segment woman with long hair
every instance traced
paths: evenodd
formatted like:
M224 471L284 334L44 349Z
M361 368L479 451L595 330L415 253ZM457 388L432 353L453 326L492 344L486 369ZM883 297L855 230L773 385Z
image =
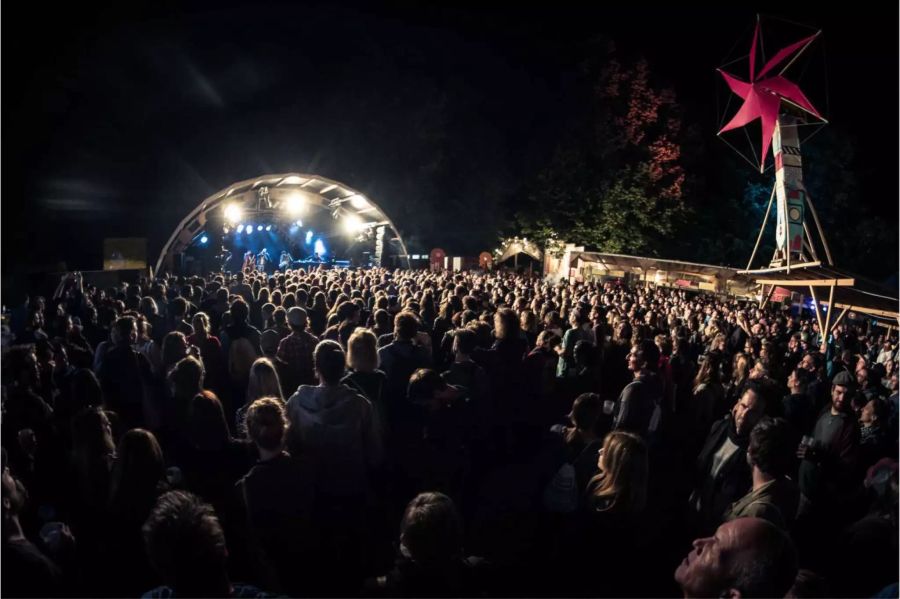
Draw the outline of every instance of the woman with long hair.
M725 412L724 397L724 389L720 381L720 353L709 353L701 363L697 374L693 382L693 395L689 409L691 426L694 430L693 438L704 439L713 421Z
M647 499L648 495L648 452L646 444L637 434L615 430L607 435L597 455L598 474L590 480L579 517L573 530L573 542L568 546L573 552L568 559L568 565L579 583L572 588L583 588L592 581L602 580L605 594L612 596L627 596L633 585L632 573L634 565L653 548L647 537L653 526L648 521Z
M219 514L228 514L226 507L232 495L236 481L247 472L255 460L256 451L249 442L234 439L229 431L222 403L214 393L205 389L192 399L186 425L187 434L182 438L182 446L179 450L179 465L182 469L186 489L207 499L216 509Z
M107 564L110 575L108 579L111 594L122 596L134 595L152 587L154 576L145 558L141 528L160 495L168 490L162 451L153 433L143 429L132 429L125 433L119 443L112 472L108 515L111 523L108 541L109 560Z
M173 331L164 336L162 347L162 359L160 367L160 374L164 376L168 374L171 368L188 354L189 344L187 338L183 333L177 331Z
M309 315L310 327L312 333L318 337L321 336L325 329L328 316L328 311L327 298L324 292L319 291L313 297L313 303L308 311Z
M220 339L211 333L211 325L209 316L204 312L199 312L192 318L192 324L195 332L187 339L190 345L198 347L206 375L205 386L219 393L224 391L226 387L226 367Z
M589 512L596 513L631 515L640 514L645 509L647 500L648 466L648 454L646 445L638 435L623 431L613 431L607 435L598 453L598 474L592 478L588 485L586 504Z
M754 364L752 357L748 353L739 352L733 357L732 364L732 377L726 389L725 401L726 409L730 409L735 404L742 394L744 386L749 379L751 369Z
M275 397L284 402L283 394L279 377L274 364L269 358L258 358L251 366L245 404L236 410L235 421L237 436L246 437L246 430L245 419L247 410L253 402L264 397Z
M384 400L384 391L387 381L385 373L378 369L379 361L377 346L377 339L371 330L358 327L349 338L346 358L348 368L348 372L341 382L365 397L372 403L378 420L376 425L380 431L387 421L387 410Z

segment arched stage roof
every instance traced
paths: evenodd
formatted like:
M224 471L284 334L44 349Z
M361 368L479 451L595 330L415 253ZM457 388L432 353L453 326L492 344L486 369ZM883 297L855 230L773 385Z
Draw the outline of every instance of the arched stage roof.
M393 222L376 203L354 189L337 181L311 174L287 173L265 175L235 183L207 197L184 218L175 229L162 249L155 266L155 272L159 272L166 266L171 272L175 256L188 248L195 236L207 226L207 222L214 211L236 203L247 214L274 213L282 209L282 204L300 196L308 207L331 211L336 218L350 214L356 215L367 227L385 226L394 237L385 236L385 245L395 239L401 246L402 256L408 260L408 252L405 243ZM268 190L267 194L261 192L264 187Z

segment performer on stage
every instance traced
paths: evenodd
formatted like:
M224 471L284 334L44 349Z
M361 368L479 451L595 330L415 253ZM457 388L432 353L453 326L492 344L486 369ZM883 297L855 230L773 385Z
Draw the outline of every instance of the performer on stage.
M290 268L292 266L293 260L292 255L285 250L280 254L279 265L279 270L283 272Z
M221 269L223 272L227 272L232 256L232 252L223 245L220 253L219 257L221 261Z
M257 256L257 269L261 272L266 272L266 268L270 260L268 252L266 248L263 248L261 252Z
M242 267L242 271L250 270L251 271L255 269L255 259L254 255L252 251L248 250L244 255Z

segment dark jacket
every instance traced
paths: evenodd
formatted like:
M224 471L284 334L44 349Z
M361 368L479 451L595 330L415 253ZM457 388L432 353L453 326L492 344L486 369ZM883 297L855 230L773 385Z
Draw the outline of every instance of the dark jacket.
M309 571L318 541L312 516L314 497L314 470L309 462L283 454L270 460L258 462L237 484L240 500L245 510L249 541L257 573L269 589L299 595L305 590L304 579L316 573Z
M691 499L696 511L700 533L706 533L715 530L729 506L743 496L751 488L752 478L751 471L746 459L746 441L739 442L737 450L723 463L714 477L710 475L715 454L729 438L729 432L733 425L731 414L714 423L699 455L696 461L694 493Z
M289 446L293 455L306 455L312 458L317 466L317 490L329 497L349 497L362 495L367 491L369 469L380 461L381 449L381 438L372 404L364 397L346 386L339 384L332 386L301 386L287 402L286 411L291 426L289 430Z
M821 501L831 502L845 500L856 484L856 477L860 474L857 469L859 454L859 428L856 419L850 414L844 413L842 417L842 422L840 428L825 447L819 448L810 459L802 460L799 473L799 483L804 496L812 502ZM830 415L830 408L826 408L820 416L813 430L813 436L815 439L821 421Z

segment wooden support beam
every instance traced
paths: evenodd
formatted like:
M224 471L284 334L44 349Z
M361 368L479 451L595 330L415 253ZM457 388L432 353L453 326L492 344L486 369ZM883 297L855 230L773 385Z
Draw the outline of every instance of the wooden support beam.
M823 230L817 213L808 193L804 193L806 203L813 215L816 226L825 251L829 266L833 266L833 260L828 243Z
M824 355L827 348L827 336L830 329L829 328L831 317L833 310L833 297L835 285L831 285L829 289L829 295L828 308L826 315L823 331L823 347L822 352Z
M760 309L763 309L767 305L771 298L774 293L776 286L772 285L769 290L767 294L764 295L763 301L760 306ZM763 286L764 291L765 286Z
M803 227L806 238L805 244L808 248L812 256L814 261L819 262L819 258L808 227L806 221L803 222Z
M786 272L789 268L785 266L776 267L752 270L739 271L738 274L765 274L782 272ZM801 265L805 268L819 266L822 264L816 260L811 262L804 263Z
M766 226L771 210L776 191L774 184L772 190L770 197L757 240L746 268L749 271L755 257L762 237L765 231Z
M789 287L819 286L824 287L833 285L838 286L853 286L855 279L805 279L801 280L783 279L757 279L756 284L771 284Z
M831 330L828 332L833 332L841 321L851 309L853 306L845 306L840 314L837 318L831 325ZM829 304L829 308L831 309L831 304Z
M822 336L822 345L825 349L820 348L824 354L827 347L827 331L824 330L818 300L815 293L814 286L809 284L809 288L813 299L814 309L820 332Z

